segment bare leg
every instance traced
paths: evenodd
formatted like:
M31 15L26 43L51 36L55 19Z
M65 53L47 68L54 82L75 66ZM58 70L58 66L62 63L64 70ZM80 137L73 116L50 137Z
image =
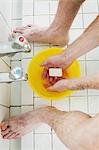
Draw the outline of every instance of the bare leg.
M25 27L21 27L17 28L13 31L13 36L14 36L16 32L22 33L23 35L24 36L31 42L49 43L56 45L64 46L65 45L68 43L68 33L71 25L81 5L85 0L59 0L59 3L57 11L55 18L49 28L43 28L32 25L29 25Z
M6 121L3 121L1 125L2 133L3 138L8 139L15 139L20 137L33 130L38 124L42 123L42 122L47 124L54 129L57 135L64 144L71 150L99 150L99 114L98 114L94 117L93 118L88 115L84 113L75 111L73 112L65 112L55 109L57 108L51 107L44 107L21 115L19 116L13 117Z
M57 135L61 140L64 144L70 148L76 144L74 140L74 137L76 136L72 136L75 130L79 129L79 125L83 123L90 118L88 115L80 112L69 112L69 113L58 110L56 108L52 107L46 107L42 108L35 110L32 111L15 117L11 117L9 120L5 121L2 122L1 126L2 131L1 133L3 137L3 138L8 139L15 139L20 137L26 134L31 131L38 126L38 124L42 123L42 122L47 124L54 129Z

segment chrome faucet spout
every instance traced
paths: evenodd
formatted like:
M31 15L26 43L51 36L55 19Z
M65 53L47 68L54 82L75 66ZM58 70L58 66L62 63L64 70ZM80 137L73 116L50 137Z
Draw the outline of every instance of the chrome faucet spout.
M31 50L31 45L22 35L18 34L17 34L15 38L12 39L14 40L11 40L5 43L6 42L0 42L0 57L7 56L12 56L16 54L17 53L29 53Z

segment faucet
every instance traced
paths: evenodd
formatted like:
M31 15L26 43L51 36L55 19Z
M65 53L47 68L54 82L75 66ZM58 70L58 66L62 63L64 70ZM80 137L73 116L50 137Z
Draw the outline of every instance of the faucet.
M27 53L31 51L31 46L27 39L23 38L25 37L23 36L19 33L16 33L16 36L14 38L10 36L8 39L8 42L4 43L6 42L1 42L0 45L0 57L7 56L12 56L16 54L17 53L21 53L22 52Z
M23 73L23 72L21 67L17 67L13 68L10 72L4 73L0 73L0 83L9 83L21 81L27 81L28 79L28 78L27 74Z

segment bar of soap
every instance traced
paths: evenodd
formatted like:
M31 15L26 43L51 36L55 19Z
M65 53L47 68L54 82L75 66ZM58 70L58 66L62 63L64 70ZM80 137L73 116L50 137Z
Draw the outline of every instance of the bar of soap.
M49 76L54 77L62 77L62 68L50 68L49 71Z

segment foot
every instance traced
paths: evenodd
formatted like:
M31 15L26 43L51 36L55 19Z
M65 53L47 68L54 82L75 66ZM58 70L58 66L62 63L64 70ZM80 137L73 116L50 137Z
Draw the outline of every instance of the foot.
M34 118L35 118L33 115L37 116L37 112L36 111L32 111L18 116L12 117L8 120L7 121L3 121L1 124L1 134L4 139L15 139L20 138L20 137L25 135L26 134L30 132L40 123L39 119L36 118L34 122Z
M60 112L60 111L53 107L42 107L44 108L40 108L23 114L18 116L12 117L8 120L7 121L3 121L0 125L1 130L1 134L4 139L16 139L21 137L30 132L34 129L38 127L42 123L46 123L51 126L53 126L54 119L55 120L59 119L59 116L62 115L63 115L64 112Z
M30 41L28 42L32 42L45 43L49 43L54 45L63 46L67 44L69 40L68 37L68 32L65 31L67 30L63 27L54 27L52 26L48 28L43 28L33 25L28 25L24 27L19 27L14 30L12 34L13 38L14 37L16 33L20 33L26 38Z

